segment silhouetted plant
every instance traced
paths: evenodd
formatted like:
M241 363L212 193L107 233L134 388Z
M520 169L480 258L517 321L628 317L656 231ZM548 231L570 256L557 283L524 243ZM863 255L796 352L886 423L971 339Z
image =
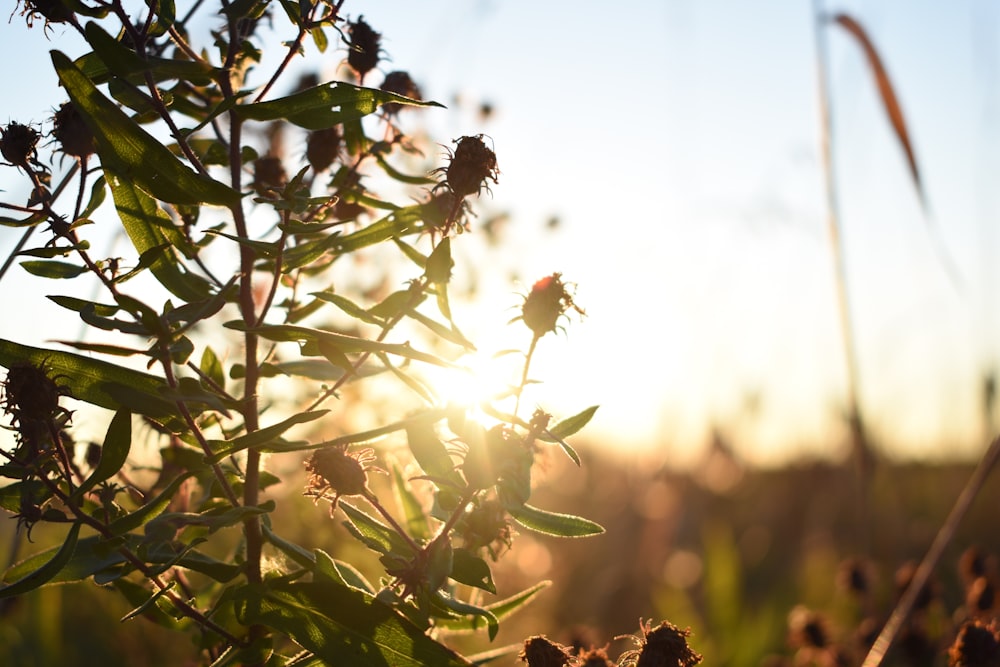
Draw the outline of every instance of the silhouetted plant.
M558 421L541 408L522 418L519 405L536 342L576 306L559 273L541 279L524 299L523 320L531 333L521 378L476 421L465 407L445 404L419 373L421 365L456 368L451 358L474 347L451 320L452 233L468 227L469 200L499 181L498 157L481 135L459 137L446 164L428 176L408 174L394 163L418 151L394 123L403 107L430 107L407 72L392 72L378 89L341 81L308 83L282 98L270 94L308 40L321 53L338 37L359 83L375 75L383 55L380 34L361 18L346 20L342 0L199 2L182 17L171 0L130 7L119 0L24 0L19 4L30 28L38 20L77 31L92 50L75 58L53 49L51 61L69 100L59 105L50 126L10 122L0 133L0 152L31 188L27 203L4 201L2 224L26 229L15 251L25 272L41 279L96 279L103 298L48 297L115 342L59 341L74 352L0 340L0 363L8 368L2 406L14 435L14 447L2 451L0 502L29 531L40 522L67 525L62 544L35 554L6 571L0 599L23 595L47 584L88 579L117 590L134 607L123 620L141 617L196 635L200 660L218 667L236 664L471 665L445 643L448 632L485 629L492 640L502 619L532 600L546 582L487 605L479 600L496 592L490 564L512 543L517 526L549 535L576 537L601 533L600 525L530 505L535 454L546 444L557 444L579 465L567 438L586 425L596 407ZM354 564L289 540L273 517L280 495L266 496L280 478L263 466L264 455L306 455L306 495L325 502L354 538L377 556L384 576L372 583ZM288 436L294 428L331 420L348 429L346 389L364 386L375 374L395 379L410 396L386 424L333 438ZM335 275L331 269L378 246L391 250L413 271L405 286L387 293ZM101 446L75 442L66 397L114 412ZM256 27L281 22L294 33L281 62L262 85L250 80L265 48ZM91 222L115 220L135 248L132 257L102 257L85 235ZM157 480L148 484L132 479L139 424L158 445ZM365 186L372 170L418 201L404 206ZM195 19L217 21L210 43L196 44L189 29ZM395 435L407 448L390 457L374 442ZM386 475L393 499L372 489L371 473ZM35 231L49 234L42 246L25 247ZM50 156L38 156L45 133L53 138ZM240 541L221 539L228 527L240 530ZM309 389L287 392L286 377ZM656 643L646 628L642 651ZM284 150L295 139L303 149Z

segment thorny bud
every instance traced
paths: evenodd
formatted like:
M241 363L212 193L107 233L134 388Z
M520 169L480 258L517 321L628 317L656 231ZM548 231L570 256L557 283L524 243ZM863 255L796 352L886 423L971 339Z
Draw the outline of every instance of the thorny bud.
M460 198L479 193L485 187L489 190L486 180L492 180L494 184L498 183L499 172L495 152L484 144L481 135L460 137L456 142L456 147L448 165L443 169L446 174L446 183L453 193Z
M311 167L318 173L326 170L336 161L340 153L341 135L337 125L308 133L306 156Z
M566 647L551 641L542 635L531 637L524 642L524 647L518 657L530 667L566 667L571 665L571 656Z
M26 17L26 21L29 27L32 27L34 20L40 17L45 19L46 26L51 23L60 23L73 21L73 14L71 10L59 0L23 0L23 7L21 15Z
M609 658L605 650L600 648L591 648L591 649L579 655L579 667L614 667L614 663Z
M493 499L489 499L469 510L462 518L456 528L456 533L462 540L463 548L474 552L481 548L485 548L495 562L506 547L508 550L512 545L514 532L506 510L500 501Z
M691 649L687 641L690 631L689 629L682 630L667 621L662 622L654 628L650 621L640 622L640 630L643 636L637 640L641 649L625 652L621 664L633 667L692 667L701 662L702 656Z
M0 153L8 163L21 168L28 169L30 163L35 162L36 154L36 147L40 137L39 133L29 126L15 122L11 122L4 128L0 128Z
M317 501L321 498L331 499L331 514L336 507L338 499L343 496L368 495L369 491L367 485L367 472L372 469L381 470L369 465L375 460L374 449L364 448L352 454L347 452L347 445L341 445L316 450L304 465L310 474L307 484L305 495L314 497Z
M53 124L52 135L60 145L62 151L67 154L79 158L85 158L95 152L95 141L93 133L76 107L70 102L65 102L53 116Z
M267 155L254 161L254 176L253 187L258 194L263 197L274 197L274 191L279 191L287 185L287 174L281 160L273 156Z
M408 72L398 70L388 73L380 87L382 91L389 92L416 100L421 100L422 98L420 89L412 79ZM386 113L392 116L398 115L405 105L398 103L387 103L382 107Z
M966 622L960 630L956 639L948 651L948 667L996 667L1000 662L1000 633L994 620L987 625L980 621Z
M10 415L22 423L26 421L41 421L50 419L60 410L59 399L65 392L46 373L43 367L27 363L15 363L9 368L6 380L3 384L4 393L3 408Z
M350 37L348 59L348 64L358 73L359 81L363 81L366 74L377 66L381 47L381 34L377 32L363 20L363 16L359 16L357 21L349 24L348 29Z
M537 338L556 330L559 318L565 314L568 309L572 308L582 315L584 311L575 304L566 284L562 280L560 273L555 273L537 281L524 301L521 318Z

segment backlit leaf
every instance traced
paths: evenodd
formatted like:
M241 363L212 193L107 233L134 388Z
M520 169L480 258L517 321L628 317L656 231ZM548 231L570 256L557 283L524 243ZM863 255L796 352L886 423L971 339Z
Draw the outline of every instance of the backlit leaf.
M71 527L62 545L54 553L51 558L36 567L32 566L31 570L22 576L17 576L18 570L16 566L5 574L4 581L14 579L13 583L0 589L0 599L6 598L25 593L35 589L47 583L62 571L72 557L76 548L81 524L75 522Z
M578 516L547 511L525 504L520 507L508 509L511 515L522 526L543 534L559 537L583 537L605 533L603 526Z

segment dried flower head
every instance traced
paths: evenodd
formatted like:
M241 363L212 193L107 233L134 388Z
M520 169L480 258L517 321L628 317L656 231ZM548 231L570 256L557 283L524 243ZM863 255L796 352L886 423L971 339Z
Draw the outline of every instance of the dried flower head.
M389 92L416 100L422 100L422 94L419 88L408 73L404 71L394 71L387 74L383 82L380 87L381 91ZM392 116L397 115L406 105L398 103L387 103L382 107L386 113Z
M348 31L350 38L349 43L348 64L358 75L359 81L363 81L365 75L377 66L381 50L381 34L377 32L363 20L362 15L356 21L348 25Z
M316 502L323 497L331 501L331 514L335 509L339 498L344 496L367 495L371 493L367 486L367 475L370 470L384 472L380 468L371 465L376 459L373 448L364 448L352 453L347 452L347 445L339 445L316 450L305 463L306 469L310 473L304 495L314 497Z
M46 27L51 23L57 23L70 22L74 21L73 13L64 3L59 0L24 0L18 4L22 5L21 15L26 17L26 22L29 28L33 26L35 20L39 18L44 18Z
M254 161L254 175L253 186L255 191L262 197L273 197L276 191L280 191L286 186L288 181L287 174L280 158L271 155L267 155Z
M95 141L93 133L78 110L72 102L65 102L56 112L53 117L53 128L51 133L64 153L79 158L84 158L95 153Z
M997 605L997 594L995 586L991 580L985 576L980 576L967 587L966 596L966 608L971 617L976 618L991 616Z
M307 139L306 157L311 167L317 172L325 171L336 161L340 154L341 144L341 134L337 125L327 128L310 132Z
M572 658L568 649L560 644L553 642L544 636L539 635L528 638L524 643L524 647L518 657L530 667L566 667L572 664Z
M7 377L3 384L4 395L2 405L4 411L19 423L51 420L55 415L64 411L59 404L60 397L68 393L65 388L58 386L54 379L50 378L45 368L26 362L12 364L8 371Z
M604 648L592 648L589 650L581 653L578 658L579 662L579 667L614 667L614 663L609 658Z
M495 499L490 499L480 503L464 514L456 529L456 534L462 539L463 547L473 552L484 547L495 562L503 552L512 546L514 530L507 512L502 503Z
M487 180L492 180L494 184L498 183L499 171L495 152L483 143L483 135L461 137L455 141L456 147L450 158L448 165L435 171L446 173L445 184L459 199L474 194L479 194L484 187L489 191Z
M1000 632L995 621L986 624L981 621L966 622L960 630L954 642L948 651L948 661L949 667L995 667L1000 664Z
M524 301L520 318L537 337L541 337L547 333L556 331L559 318L571 308L581 315L586 313L575 304L566 284L562 280L560 273L554 273L537 281Z
M0 129L0 153L8 163L19 168L28 169L30 165L37 165L37 156L36 147L40 137L39 133L32 127L15 122L11 122L5 127Z
M691 649L687 641L690 634L690 629L681 630L666 620L653 628L650 621L643 622L640 618L640 627L641 637L629 636L640 648L624 652L619 659L619 664L623 667L692 667L701 662L702 656Z

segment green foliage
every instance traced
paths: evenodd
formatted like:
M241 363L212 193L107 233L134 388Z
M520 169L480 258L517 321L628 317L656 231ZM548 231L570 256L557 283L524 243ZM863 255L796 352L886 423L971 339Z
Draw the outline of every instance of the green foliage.
M76 353L0 339L0 364L8 369L3 402L14 446L0 451L0 503L28 532L39 523L68 524L59 543L37 551L3 573L0 598L25 595L48 584L90 581L117 591L128 610L121 621L145 618L173 631L190 633L202 664L473 665L448 645L449 632L483 631L493 641L503 620L533 599L547 581L500 599L492 565L514 538L513 523L545 536L580 537L604 532L593 521L528 505L536 456L546 443L557 443L578 466L581 459L566 441L592 418L595 406L548 427L551 416L539 409L527 420L518 411L537 339L548 330L526 331L521 385L501 393L517 403L479 406L494 421L480 424L465 408L445 405L423 375L424 368L462 369L454 358L476 348L453 320L449 296L457 233L467 229L471 202L498 175L496 156L480 136L462 137L448 164L425 174L414 174L421 148L396 125L396 116L442 105L354 84L351 75L269 99L308 37L320 52L341 41L355 52L379 34L341 17L341 3L246 1L197 4L181 19L171 1L126 8L122 1L25 2L27 15L76 30L90 48L75 58L53 49L50 58L67 101L54 121L49 160L40 159L37 130L13 122L0 138L5 164L32 188L29 201L2 203L18 215L0 223L28 228L17 251L24 277L92 282L100 297L49 296L103 340L59 340ZM313 538L344 527L359 546L344 559L288 537L275 517L301 476L265 469L264 453L283 461L307 454L305 494L330 506L315 510ZM404 287L374 291L331 270L375 251L393 254L413 274ZM351 421L376 375L394 380L401 397L380 426L359 430ZM263 20L293 33L284 61L262 82L250 82L264 46L254 29ZM77 446L69 397L89 415L111 412L103 442ZM93 224L118 227L132 244L129 257L102 257L86 236ZM574 302L564 291L542 302L537 317L556 322ZM226 17L205 45L190 41L189 24ZM309 150L283 151L281 141L261 142L259 131L294 134ZM34 231L51 234L41 247L21 249ZM389 472L382 485L373 483L374 472ZM75 204L62 198L76 186Z

